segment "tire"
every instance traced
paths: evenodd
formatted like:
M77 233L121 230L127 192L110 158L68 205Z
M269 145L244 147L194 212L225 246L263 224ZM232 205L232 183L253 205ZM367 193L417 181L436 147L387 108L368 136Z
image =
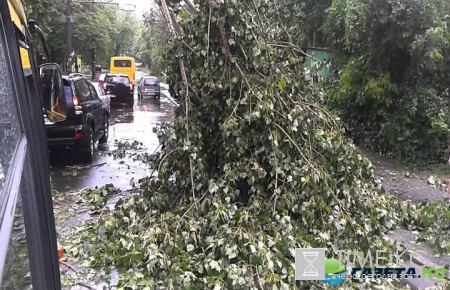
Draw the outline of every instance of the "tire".
M107 143L107 142L109 135L109 119L107 115L105 115L104 128L104 132L105 132L103 136L99 139L99 144L103 144Z
M83 143L85 143L84 144L81 150L81 155L84 162L90 163L94 160L93 159L95 152L95 145L94 132L92 128L90 126L89 130L89 134L85 139Z
M132 107L134 106L134 99L131 100L127 102L127 106Z

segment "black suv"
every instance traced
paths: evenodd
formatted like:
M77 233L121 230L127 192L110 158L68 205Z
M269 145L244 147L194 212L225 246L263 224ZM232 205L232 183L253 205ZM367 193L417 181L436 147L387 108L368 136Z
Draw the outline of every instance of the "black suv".
M125 103L132 106L134 105L134 88L129 78L126 74L112 74L108 73L105 78L104 89L106 94L110 95L111 99L111 103Z
M91 162L95 152L95 142L106 143L108 138L109 128L109 111L103 102L99 97L95 88L84 76L62 76L62 80L64 89L64 93L51 93L52 90L50 81L47 85L45 81L42 87L44 98L49 99L43 103L48 104L44 109L44 118L49 146L50 150L60 148L70 147L79 150L80 156L83 161ZM64 98L59 99L62 94Z

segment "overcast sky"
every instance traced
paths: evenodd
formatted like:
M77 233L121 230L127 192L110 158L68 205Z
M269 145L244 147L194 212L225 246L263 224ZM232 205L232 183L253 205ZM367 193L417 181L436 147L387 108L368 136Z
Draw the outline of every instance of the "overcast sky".
M142 16L142 14L149 10L151 7L156 5L153 0L115 0L119 3L134 5L136 6L136 12L135 10L136 16L140 19Z

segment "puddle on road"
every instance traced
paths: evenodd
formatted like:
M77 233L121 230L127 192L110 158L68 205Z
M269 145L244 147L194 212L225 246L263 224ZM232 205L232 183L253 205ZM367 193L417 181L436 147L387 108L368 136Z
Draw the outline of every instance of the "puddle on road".
M98 219L98 215L92 215L91 209L79 203L78 198L81 189L99 187L109 184L113 184L117 188L124 190L132 189L140 179L153 173L142 160L145 154L152 154L159 148L159 141L152 129L159 123L172 121L175 107L171 102L163 97L159 100L150 100L136 101L135 108L128 108L121 106L111 108L110 124L110 134L108 143L99 147L93 162L89 164L78 164L76 153L69 150L58 152L51 157L52 168L51 173L52 184L54 189L60 193L54 195L54 205L58 236L58 241L64 246L66 241L75 236L77 228L81 223L94 219ZM115 285L120 277L117 270L112 270L109 283L102 281L98 269L92 269L64 259L61 264L61 271L62 279L65 285L71 285L62 288L67 290L102 289L116 289L108 285ZM114 196L108 202L106 208L113 210L115 204L121 196ZM132 146L124 145L128 142Z
M68 150L58 152L51 156L52 168L51 172L52 186L59 191L78 190L85 187L101 186L112 183L117 187L123 189L131 188L130 180L134 179L136 181L151 173L142 159L143 154L152 154L158 149L159 141L153 130L159 123L172 122L175 106L167 99L163 97L159 100L147 99L136 101L136 105L133 109L120 105L111 107L111 120L109 141L106 146L99 147L93 162L89 165L77 163L77 152ZM126 150L125 156L118 158L114 154L118 148L116 140L122 143L140 142L144 148L130 150Z

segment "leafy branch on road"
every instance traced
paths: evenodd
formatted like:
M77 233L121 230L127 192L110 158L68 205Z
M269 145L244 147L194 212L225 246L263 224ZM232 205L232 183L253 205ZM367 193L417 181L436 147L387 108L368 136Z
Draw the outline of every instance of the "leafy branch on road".
M436 203L425 206L398 201L384 193L375 180L373 166L343 134L344 129L336 115L323 109L324 93L302 77L305 54L288 39L294 36L279 32L286 25L281 16L280 3L255 1L200 1L188 12L192 17L178 17L180 30L184 33L170 40L168 75L174 76L172 89L183 88L185 93L173 125L161 125L157 131L162 149L148 161L158 175L145 178L135 192L117 202L114 211L101 213L97 219L85 221L82 232L66 242L73 251L68 254L92 267L118 267L121 273L119 289L300 289L324 289L325 285L312 281L294 281L294 249L300 247L323 247L328 249L327 256L331 257L335 248L361 252L383 250L391 251L393 245L385 239L386 233L400 226L424 231L424 239L444 229L438 226L435 232L429 231L431 220L447 222L449 210L442 206L436 211ZM340 289L401 289L396 280L346 281ZM90 202L102 206L107 198L101 190L92 190ZM167 2L167 10L176 12L180 3Z
M277 29L279 25L273 3L237 1L218 2L198 1L196 16L182 19L179 24L184 34L172 40L173 70L169 71L186 91L188 87L190 103L185 100L181 103L178 115L171 126L161 126L157 133L163 146L151 162L153 168L159 168L157 177L148 177L142 181L140 191L117 204L113 212L104 214L97 222L86 222L85 230L70 242L79 247L76 256L94 266L119 267L121 272L120 290L129 287L143 289L259 289L320 289L324 286L312 281L294 281L294 249L300 247L324 247L329 249L328 255L333 256L332 249L345 249L361 251L389 250L393 247L384 238L386 232L399 226L414 224L417 206L397 201L381 192L375 179L373 166L342 133L342 127L334 115L320 107L321 93L300 77L303 70L302 56L294 46L276 47L266 44L283 42ZM348 281L342 289L375 289L376 284L399 289L394 280L361 281ZM180 68L180 57L186 66L185 73ZM265 20L256 17L266 10ZM185 114L186 106L190 106L189 115ZM174 3L167 3L172 11Z

